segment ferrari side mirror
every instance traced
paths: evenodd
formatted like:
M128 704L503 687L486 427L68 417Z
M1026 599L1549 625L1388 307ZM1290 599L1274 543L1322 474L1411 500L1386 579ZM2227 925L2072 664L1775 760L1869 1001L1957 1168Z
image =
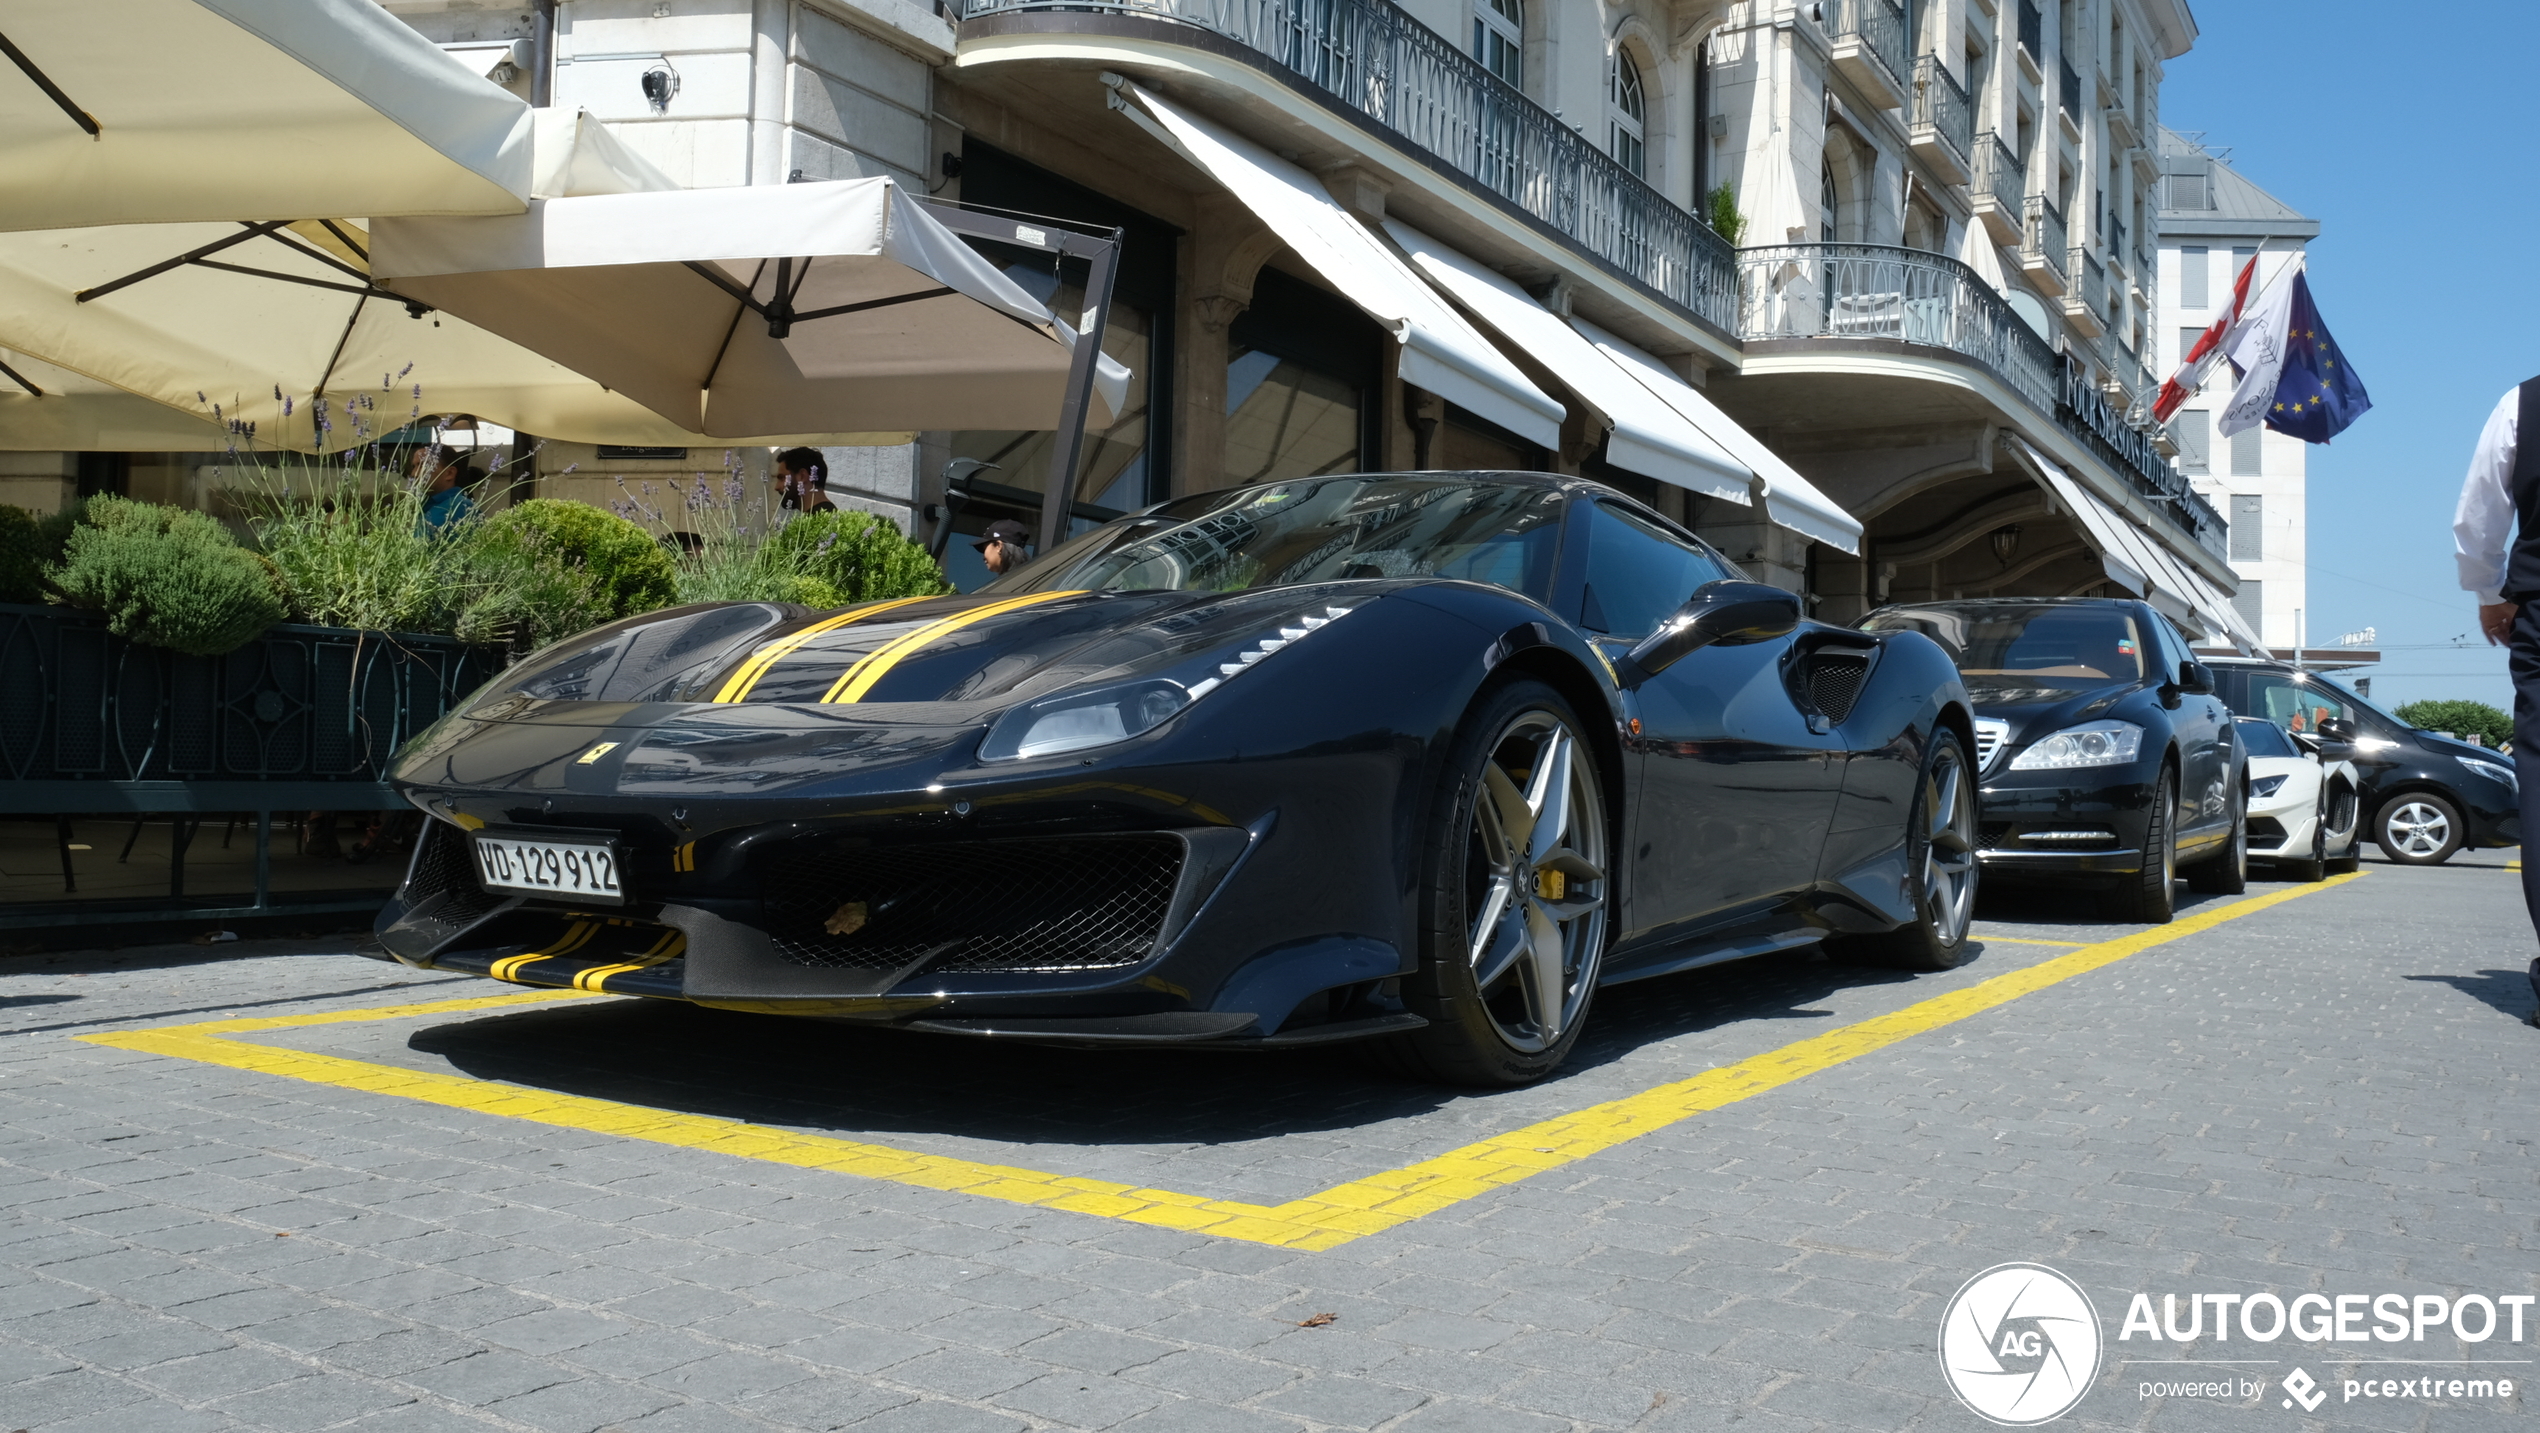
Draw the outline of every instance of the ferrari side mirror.
M1708 644L1738 645L1775 639L1793 632L1801 617L1798 595L1763 583L1722 579L1703 585L1683 607L1642 640L1616 668L1624 687L1635 687Z

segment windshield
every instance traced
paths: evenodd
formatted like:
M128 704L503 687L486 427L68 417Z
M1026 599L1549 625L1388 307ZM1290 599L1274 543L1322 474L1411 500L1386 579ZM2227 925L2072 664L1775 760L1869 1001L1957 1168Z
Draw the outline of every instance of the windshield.
M2283 729L2272 722L2256 718L2240 717L2235 724L2251 757L2297 757L2303 754L2292 742Z
M1871 615L1861 626L1874 631L1916 631L1944 647L1970 688L1993 702L2046 701L2113 682L2138 683L2144 679L2144 637L2131 613L2121 607L2092 605L1986 605L1889 608Z
M1311 479L1193 495L1078 537L1031 566L982 590L995 594L1072 589L1230 591L1352 579L1438 577L1490 583L1542 601L1548 597L1559 533L1562 494L1550 487L1464 478L1380 475Z

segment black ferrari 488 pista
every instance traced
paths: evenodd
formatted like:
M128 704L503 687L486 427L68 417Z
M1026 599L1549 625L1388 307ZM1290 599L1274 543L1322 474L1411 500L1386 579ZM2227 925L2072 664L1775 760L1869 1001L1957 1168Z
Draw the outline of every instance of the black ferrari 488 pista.
M509 669L400 755L393 780L428 819L407 881L377 926L394 959L514 981L957 1033L1076 1043L1202 1043L1263 1049L1372 1037L1409 1073L1484 1085L1534 1080L1564 1059L1599 987L1829 938L1911 968L1954 966L1966 943L1976 881L1972 711L1947 654L1922 635L1826 627L1658 513L1595 482L1521 473L1320 476L1189 496L1080 535L979 592L815 612L771 602L689 605L583 633Z

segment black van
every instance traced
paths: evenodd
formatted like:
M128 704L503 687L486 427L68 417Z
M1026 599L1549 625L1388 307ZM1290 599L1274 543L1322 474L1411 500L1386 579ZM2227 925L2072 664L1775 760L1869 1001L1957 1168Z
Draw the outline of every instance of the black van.
M2272 660L2207 656L2219 694L2237 715L2266 719L2294 734L2347 735L2336 727L2323 732L2323 722L2351 722L2352 760L2361 783L2363 831L2394 863L2439 864L2461 849L2519 846L2519 785L2511 756L2406 725L2324 675Z

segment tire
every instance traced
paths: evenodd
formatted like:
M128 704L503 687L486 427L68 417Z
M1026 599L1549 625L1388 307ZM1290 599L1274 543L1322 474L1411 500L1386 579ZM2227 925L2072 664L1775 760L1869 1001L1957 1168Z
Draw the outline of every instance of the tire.
M1470 1086L1505 1087L1535 1082L1557 1069L1575 1045L1586 1020L1608 939L1609 833L1595 750L1568 702L1549 685L1522 680L1483 695L1460 727L1431 817L1421 889L1423 949L1419 969L1405 984L1406 1004L1431 1023L1372 1051L1405 1075Z
M2172 922L2175 914L2175 881L2177 870L2174 830L2177 800L2177 778L2174 771L2165 767L2157 782L2146 829L2141 871L2121 878L2121 884L2110 895L2105 906L2111 918L2128 923L2161 925Z
M2242 894L2247 888L2248 862L2247 804L2244 791L2235 795L2231 829L2227 844L2221 852L2201 860L2185 870L2191 889L2204 894Z
M1955 968L1966 960L1979 875L1976 853L1977 794L1964 747L1954 730L1938 726L1930 742L1905 833L1914 920L1885 933L1845 936L1831 943L1841 958L1917 971L1941 971Z
M2438 865L2448 860L2462 845L2464 826L2460 811L2449 799L2429 792L2405 792L2388 800L2374 816L2373 838L2388 859L2402 865Z

